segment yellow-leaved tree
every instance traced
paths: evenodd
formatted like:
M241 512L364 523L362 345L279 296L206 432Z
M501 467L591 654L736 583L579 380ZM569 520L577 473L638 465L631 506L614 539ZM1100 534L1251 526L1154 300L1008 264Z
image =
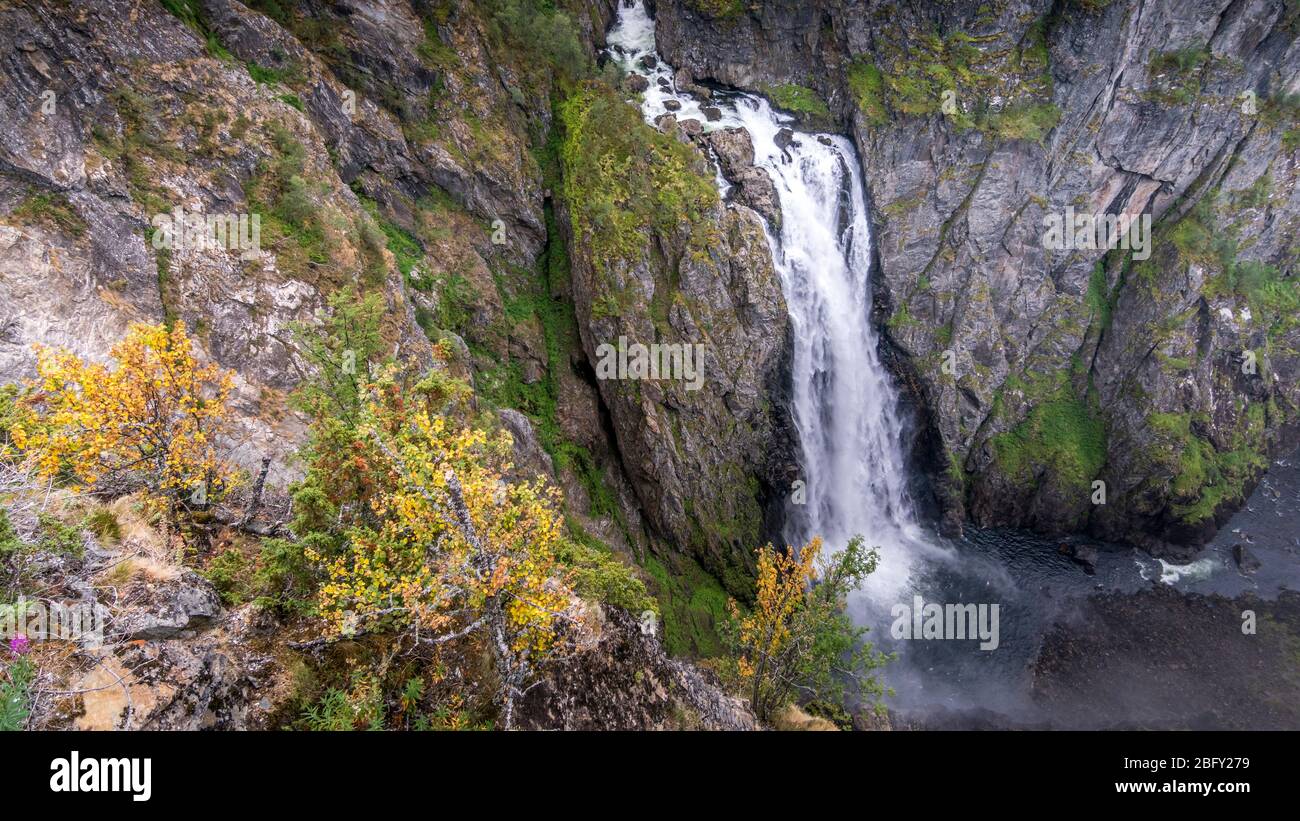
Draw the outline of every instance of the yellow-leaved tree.
M730 677L742 684L759 719L769 722L796 697L820 713L842 722L848 720L843 708L846 689L863 702L876 699L886 691L870 673L891 659L865 640L865 628L855 627L846 612L846 598L878 565L878 551L865 549L861 537L854 538L840 553L824 556L819 536L801 547L778 551L769 544L759 550L755 600L752 609L744 612L735 600L728 601L729 619L722 632L732 653Z
M182 322L170 327L133 323L124 338L111 349L112 366L84 361L69 351L36 346L39 378L31 384L25 403L31 412L10 432L16 446L35 456L42 474L67 477L89 489L132 490L142 487L174 524L187 499L203 500L226 489L233 480L220 455L218 439L226 420L233 375L213 364L200 365Z
M342 635L388 630L411 631L421 644L432 645L481 635L492 656L499 680L495 698L507 729L513 725L515 704L534 675L538 662L551 654L572 596L556 558L565 538L557 490L538 482L504 482L511 445L508 433L494 435L461 422L447 412L449 404L465 393L464 385L436 371L413 384L403 385L392 368L361 390L355 421L344 436L335 436L327 446L347 456L333 461L347 486L366 486L367 515L354 517L341 550L331 555L309 548L307 557L324 565L327 577L318 592L321 611Z

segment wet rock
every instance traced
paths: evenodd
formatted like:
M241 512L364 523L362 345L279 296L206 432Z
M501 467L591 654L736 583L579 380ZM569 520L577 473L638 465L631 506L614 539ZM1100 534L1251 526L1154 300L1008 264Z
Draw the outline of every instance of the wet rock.
M704 106L700 109L707 121L714 122L721 120L722 116L721 109L715 106Z
M675 133L677 130L677 117L673 114L669 113L658 116L654 122L656 128L665 133Z
M691 220L681 220L675 230L644 236L617 267L610 268L584 234L575 234L571 222L566 224L573 265L573 295L583 348L589 362L597 362L599 346L619 341L686 345L703 369L677 378L639 381L595 379L617 441L620 459L641 514L652 529L683 548L738 595L745 595L754 571L753 551L747 544L760 538L765 516L763 488L783 483L793 459L792 426L788 421L788 403L770 398L781 395L789 318L760 213L718 202ZM691 147L690 173L710 184L716 174L712 161L693 139L678 129L670 113L657 121L658 127ZM645 295L615 314L599 307L599 298L612 288ZM656 316L649 296L664 292L663 313ZM707 248L697 244L702 231L708 231Z
M1186 594L1160 583L1136 593L1103 592L1076 604L1047 631L1032 665L1032 699L1043 715L1056 728L1093 729L1273 729L1300 729L1300 678L1296 678L1295 642L1300 633L1300 594L1283 590L1274 601L1246 595L1233 599ZM1256 611L1260 625L1266 618L1272 627L1244 636L1242 612Z
M507 408L499 411L498 416L511 435L513 443L513 458L515 478L530 481L535 479L540 475L544 477L554 477L553 461L540 442L529 419L517 410Z
M678 69L674 75L674 82L677 88L683 91L691 94L700 99L708 100L712 98L712 91L706 87L696 84L693 78L687 70L683 69Z
M783 150L787 149L794 141L794 131L789 128L781 128L778 132L774 139L776 146Z
M1099 553L1098 548L1088 544L1075 544L1071 545L1063 545L1070 558L1076 563L1082 566L1089 575L1095 574Z
M643 92L649 88L649 80L642 75L636 74L629 74L624 81L624 85L627 90L632 93L638 93Z
M887 712L879 712L869 708L864 708L854 711L852 719L854 731L888 731L893 729L891 720Z
M703 126L698 120L690 119L679 121L679 127L682 132L689 137L693 138L702 136L704 132Z
M780 202L772 180L766 172L754 166L754 149L750 134L743 128L727 128L709 132L704 138L715 153L724 177L735 186L733 194L737 201L749 206L765 217L775 229L781 225Z
M638 65L644 70L654 70L658 65L658 61L654 55L645 55L638 61Z
M1260 561L1256 555L1245 545L1241 543L1235 543L1232 547L1232 554L1235 562L1238 568L1243 574L1252 575L1258 571L1262 566Z
M666 109L671 112L681 111L682 105L678 100L672 99L666 99L663 103Z

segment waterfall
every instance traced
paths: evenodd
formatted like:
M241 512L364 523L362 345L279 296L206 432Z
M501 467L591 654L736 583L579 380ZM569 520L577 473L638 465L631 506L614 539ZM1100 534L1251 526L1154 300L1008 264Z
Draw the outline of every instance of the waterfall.
M778 140L793 118L774 110L764 97L732 92L702 104L720 109L722 118L709 121L695 96L677 89L672 70L656 54L654 25L641 0L623 4L608 37L609 55L625 69L649 80L641 108L648 123L669 111L669 99L681 106L672 112L679 120L698 120L706 130L743 126L753 139L756 165L769 173L778 194L782 215L780 231L766 230L790 314L793 334L792 389L793 415L800 442L806 503L790 505L786 538L795 545L819 534L833 551L858 534L881 551L881 564L864 593L879 606L893 599L907 583L915 554L932 549L924 538L908 493L897 394L877 351L878 338L870 320L870 229L858 157L852 144L841 135L796 133L784 148Z

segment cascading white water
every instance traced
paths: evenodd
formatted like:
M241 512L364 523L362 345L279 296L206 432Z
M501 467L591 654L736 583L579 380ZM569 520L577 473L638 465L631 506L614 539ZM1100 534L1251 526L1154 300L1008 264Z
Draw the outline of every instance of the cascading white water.
M877 352L877 337L870 320L870 228L856 153L850 141L838 135L798 133L784 149L777 138L792 120L760 97L739 93L703 103L720 109L722 118L709 121L695 97L676 88L672 69L657 58L653 23L640 0L622 6L608 40L611 57L626 70L646 77L649 82L641 107L647 122L669 112L668 100L681 106L672 112L679 120L696 119L708 130L743 126L753 139L756 165L770 174L778 194L782 216L779 235L767 233L793 325L793 413L801 445L807 504L792 507L787 539L796 544L818 534L835 550L859 534L882 551L881 564L865 592L879 607L906 585L917 552L933 550L922 537L907 490L896 394Z
M939 716L940 725L968 709L977 709L974 726L987 726L989 714L1030 722L1061 721L1061 726L1078 726L1076 717L1045 712L1035 696L1033 671L1044 636L1077 601L1101 588L1128 592L1149 584L1133 571L1133 553L1103 553L1095 577L1084 574L1055 548L1027 534L972 530L954 543L921 529L908 494L896 391L877 353L877 337L870 320L870 230L858 157L851 142L837 135L800 133L780 136L792 120L758 96L726 91L704 102L676 88L672 70L656 55L654 25L640 0L625 4L608 36L611 58L650 82L642 97L643 116L652 123L672 107L677 118L699 121L705 130L744 127L753 141L756 162L773 180L782 213L780 230L767 233L788 306L793 333L792 398L807 494L805 506L791 506L787 538L794 544L820 534L834 550L859 533L882 553L879 568L848 602L855 623L871 628L870 641L899 655L879 675L895 692L889 707L902 716ZM978 641L918 641L890 636L896 604L911 605L917 595L929 603L990 603L1001 607L998 652L985 652ZM1203 583L1177 573L1161 572L1163 583ZM1142 716L1127 704L1115 707L1116 715ZM722 115L710 122L702 107L715 106Z

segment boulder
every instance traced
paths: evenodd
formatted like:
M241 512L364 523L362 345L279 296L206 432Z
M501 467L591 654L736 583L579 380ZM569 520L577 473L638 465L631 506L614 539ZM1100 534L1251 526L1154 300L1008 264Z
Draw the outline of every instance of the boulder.
M114 619L113 632L126 640L155 640L193 634L207 627L222 611L221 600L217 591L208 580L190 570L176 570L174 577L161 579L141 573L127 589L128 608Z
M780 203L774 184L766 172L754 166L754 150L750 134L743 128L727 128L713 131L705 135L705 140L716 156L723 175L734 187L732 197L737 201L752 208L765 218L774 229L781 225Z
M1252 575L1256 573L1262 565L1258 558L1245 544L1239 543L1235 543L1232 547L1232 552L1233 558L1240 572L1247 575Z

